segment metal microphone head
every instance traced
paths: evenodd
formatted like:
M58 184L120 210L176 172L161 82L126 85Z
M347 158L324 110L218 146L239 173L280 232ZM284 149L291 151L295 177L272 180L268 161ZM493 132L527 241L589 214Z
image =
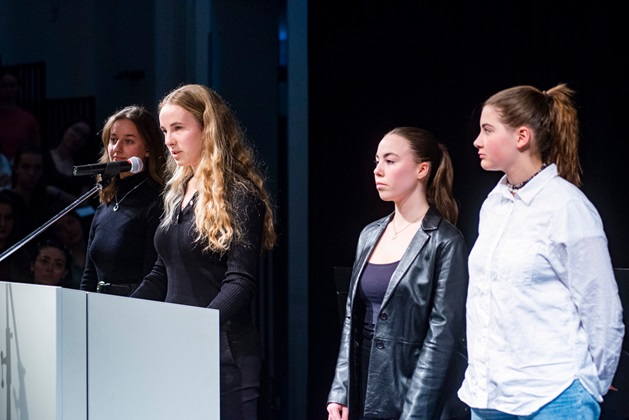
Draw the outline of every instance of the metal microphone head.
M135 174L141 172L143 169L144 164L141 158L134 156L130 158L129 157L128 162L131 163L131 169L128 171Z

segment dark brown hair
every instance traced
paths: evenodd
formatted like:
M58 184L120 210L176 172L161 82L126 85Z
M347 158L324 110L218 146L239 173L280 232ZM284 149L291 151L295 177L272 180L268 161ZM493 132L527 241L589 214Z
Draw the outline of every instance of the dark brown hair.
M395 134L407 139L414 154L414 158L417 163L426 162L430 163L430 167L426 185L426 193L429 204L434 205L444 218L453 224L456 224L458 217L458 206L452 194L453 174L453 168L449 154L446 147L438 141L436 137L426 130L415 127L399 127L390 131L388 134Z
M99 162L104 163L109 162L108 146L113 125L117 121L126 119L134 123L148 150L149 156L148 158L141 157L144 161L148 173L153 180L163 187L165 184L165 177L164 173L166 161L165 147L160 129L153 115L142 106L135 105L131 105L117 111L108 118L102 130L101 136L103 148ZM115 178L100 192L100 201L106 203L110 203L117 191L116 181Z

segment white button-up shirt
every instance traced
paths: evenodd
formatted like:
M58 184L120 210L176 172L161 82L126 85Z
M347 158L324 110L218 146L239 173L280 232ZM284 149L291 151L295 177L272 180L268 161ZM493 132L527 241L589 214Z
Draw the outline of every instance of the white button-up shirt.
M579 189L559 176L555 165L549 165L513 196L506 188L505 176L486 198L480 213L479 235L469 257L469 284L467 306L467 329L469 364L459 397L471 407L494 409L516 415L529 415L559 395L576 379L600 402L610 386L619 358L624 330L620 300L601 219L596 209Z

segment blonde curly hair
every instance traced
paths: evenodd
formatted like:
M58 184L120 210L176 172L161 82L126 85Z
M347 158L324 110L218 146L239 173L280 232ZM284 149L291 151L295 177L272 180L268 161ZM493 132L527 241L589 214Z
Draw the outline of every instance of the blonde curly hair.
M206 86L195 84L182 85L168 94L160 101L158 108L160 112L166 104L176 105L191 113L203 131L203 148L201 158L197 168L178 166L172 156L168 157L168 170L171 175L165 189L164 200L165 215L160 226L165 229L174 221L188 182L194 176L198 186L197 199L194 218L197 234L196 241L204 244L204 250L222 253L228 250L232 241L239 239L242 233L235 217L233 206L236 192L245 192L259 197L266 207L261 245L262 249L270 249L274 246L276 239L273 216L269 195L265 188L264 180L257 166L253 151L246 141L244 133L226 101L214 91Z

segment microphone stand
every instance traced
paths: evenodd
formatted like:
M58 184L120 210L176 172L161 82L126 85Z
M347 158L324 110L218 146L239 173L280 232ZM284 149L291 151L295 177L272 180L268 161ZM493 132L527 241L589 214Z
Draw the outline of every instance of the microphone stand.
M103 189L103 185L98 181L95 186L72 203L60 212L34 231L12 246L0 255L0 262L9 256L53 224L62 217L71 211L84 201Z

